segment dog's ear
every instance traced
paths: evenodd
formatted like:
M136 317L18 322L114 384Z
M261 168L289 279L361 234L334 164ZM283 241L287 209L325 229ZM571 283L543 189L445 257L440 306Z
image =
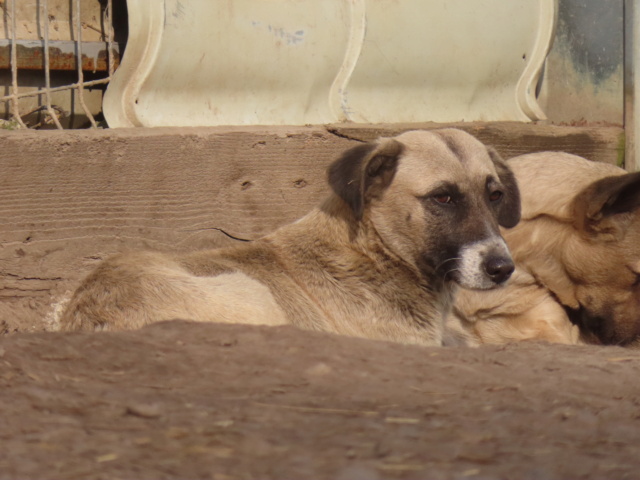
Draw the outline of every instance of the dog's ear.
M520 220L521 214L521 203L519 189L515 176L511 170L495 149L488 147L489 155L494 164L500 180L505 190L503 199L498 209L498 222L502 227L511 228L517 225Z
M328 170L328 181L333 191L349 205L356 219L361 220L364 212L365 204L372 198L378 197L389 185L393 179L397 168L399 157L403 149L402 144L394 139L383 139L377 142L366 143L347 150L342 156L331 164Z
M623 235L632 219L632 213L640 207L640 172L608 177L596 181L581 192L574 201L574 209L577 226L584 231L594 234L604 234L611 238L616 239Z

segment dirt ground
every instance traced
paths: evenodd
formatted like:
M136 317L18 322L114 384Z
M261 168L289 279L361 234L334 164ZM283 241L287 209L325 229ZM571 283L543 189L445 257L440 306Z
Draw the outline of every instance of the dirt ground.
M468 349L413 347L297 330L291 327L262 327L169 322L128 333L19 333L0 337L0 479L160 479L165 478L370 480L404 478L447 479L567 479L640 478L640 387L640 353L616 347L565 346L529 343Z

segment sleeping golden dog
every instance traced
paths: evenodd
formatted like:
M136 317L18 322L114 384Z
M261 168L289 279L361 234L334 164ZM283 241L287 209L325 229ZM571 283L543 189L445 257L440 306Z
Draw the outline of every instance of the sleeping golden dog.
M516 270L505 288L486 292L460 291L448 322L450 343L477 345L483 343L501 343L529 339L534 339L571 344L582 343L634 346L640 337L640 173L628 173L620 168L564 153L545 152L525 155L511 159L507 163L516 176L520 188L522 203L522 219L516 228L502 231L516 263Z

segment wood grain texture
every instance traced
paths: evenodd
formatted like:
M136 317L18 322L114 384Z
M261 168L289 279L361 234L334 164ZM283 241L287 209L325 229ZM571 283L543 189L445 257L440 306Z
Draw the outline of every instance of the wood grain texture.
M127 129L92 131L23 131L0 133L0 331L45 330L56 306L102 258L126 249L149 248L162 250L206 248L232 244L237 239L254 239L304 215L328 193L324 170L344 149L379 136L392 136L407 129L433 128L435 124L374 126L198 128L182 129ZM615 163L622 129L612 128L544 127L519 124L471 124L462 127L494 146L505 156L543 149L562 149L594 159Z
M493 122L489 123L469 122L470 123L435 124L422 124L421 128L430 129L447 127L460 128L475 136L486 144L494 147L505 159L526 153L545 151L565 151L593 160L623 166L625 145L624 128L615 126L597 127L580 127L508 122ZM407 130L414 129L415 125L396 124L387 126L363 125L336 125L328 126L328 131L346 138L367 141L380 136L393 136Z
M11 331L17 314L20 318L18 329L39 329L43 311L51 311L51 304L64 296L101 259L123 249L148 248L163 250L213 247L233 243L231 238L254 239L305 214L326 195L325 168L331 160L354 142L329 134L323 128L235 130L231 129L162 131L116 130L93 132L17 132L0 137L0 318Z

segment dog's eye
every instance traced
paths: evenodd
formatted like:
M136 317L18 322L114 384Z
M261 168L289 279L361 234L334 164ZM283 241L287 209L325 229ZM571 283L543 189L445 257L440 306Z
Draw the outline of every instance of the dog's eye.
M491 202L495 202L500 200L503 196L503 192L497 190L495 191L490 193L489 195L489 199Z
M443 194L438 194L433 197L436 202L440 204L452 204L454 203L453 198L451 195Z

